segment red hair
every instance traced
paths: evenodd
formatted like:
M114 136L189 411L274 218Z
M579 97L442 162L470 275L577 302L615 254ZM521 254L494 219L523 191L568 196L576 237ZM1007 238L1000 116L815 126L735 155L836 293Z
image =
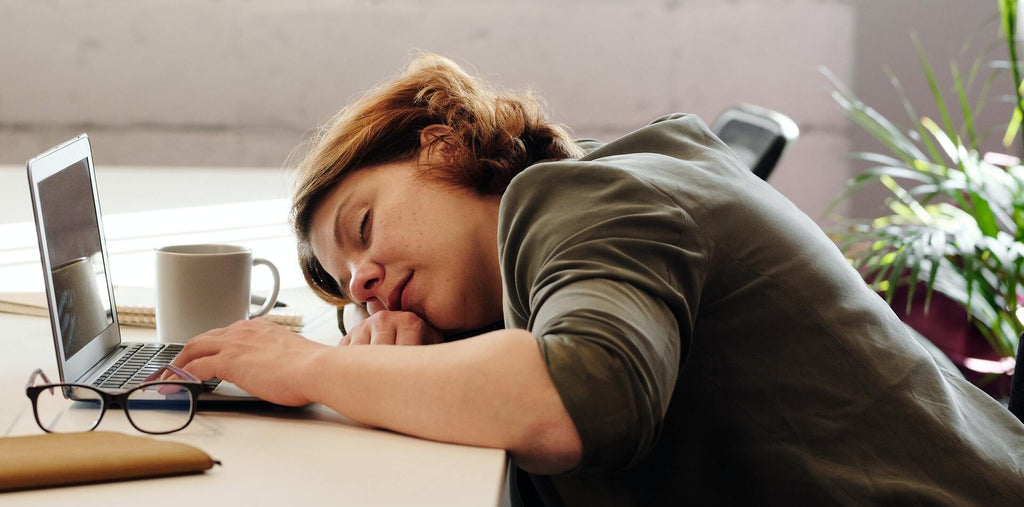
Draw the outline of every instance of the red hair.
M340 111L316 136L313 148L300 164L292 205L292 225L297 237L300 266L309 285L322 298L338 306L348 301L331 276L327 274L313 254L310 239L312 215L324 198L349 173L358 168L410 160L420 155L420 132L429 125L445 125L449 134L438 137L422 148L429 150L444 146L447 160L446 164L424 168L424 175L437 182L472 189L482 194L501 195L514 176L533 163L547 159L577 158L583 154L563 126L547 120L536 98L530 93L497 93L484 81L467 73L448 58L427 54L414 59L399 77L383 83Z

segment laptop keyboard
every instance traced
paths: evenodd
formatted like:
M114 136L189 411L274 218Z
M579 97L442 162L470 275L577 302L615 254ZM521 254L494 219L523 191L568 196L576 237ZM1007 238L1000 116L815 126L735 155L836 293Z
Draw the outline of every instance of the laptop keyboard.
M182 349L183 345L179 344L149 344L137 343L129 347L121 357L93 382L94 386L106 389L128 389L138 385L163 366L170 364ZM210 392L220 383L218 378L203 382L204 391Z

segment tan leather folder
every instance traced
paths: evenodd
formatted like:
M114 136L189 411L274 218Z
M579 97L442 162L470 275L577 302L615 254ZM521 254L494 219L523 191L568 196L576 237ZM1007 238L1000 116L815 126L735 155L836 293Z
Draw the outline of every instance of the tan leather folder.
M145 436L136 436L113 432L96 431L83 433L51 434L0 438L0 491L46 487L96 482L131 479L203 472L218 463L201 450L189 445Z

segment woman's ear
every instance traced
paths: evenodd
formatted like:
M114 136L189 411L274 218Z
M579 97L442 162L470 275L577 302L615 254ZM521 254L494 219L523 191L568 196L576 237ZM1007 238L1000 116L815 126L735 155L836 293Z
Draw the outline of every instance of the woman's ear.
M424 128L420 134L420 161L432 165L446 162L450 157L449 153L453 148L449 140L452 133L452 129L446 125L436 124L432 124Z

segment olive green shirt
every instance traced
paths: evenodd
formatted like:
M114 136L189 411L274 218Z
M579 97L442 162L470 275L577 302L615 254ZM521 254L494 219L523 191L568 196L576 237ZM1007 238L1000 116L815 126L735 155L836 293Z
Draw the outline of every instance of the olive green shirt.
M530 330L536 337L552 379L584 443L582 462L574 471L551 477L529 476L518 469L510 485L514 497L571 505L790 504L1024 504L1024 426L996 401L963 380L940 370L879 296L872 292L820 228L793 204L753 174L694 116L672 115L608 144L596 145L583 159L537 163L515 177L501 200L498 249L503 270L505 326Z

